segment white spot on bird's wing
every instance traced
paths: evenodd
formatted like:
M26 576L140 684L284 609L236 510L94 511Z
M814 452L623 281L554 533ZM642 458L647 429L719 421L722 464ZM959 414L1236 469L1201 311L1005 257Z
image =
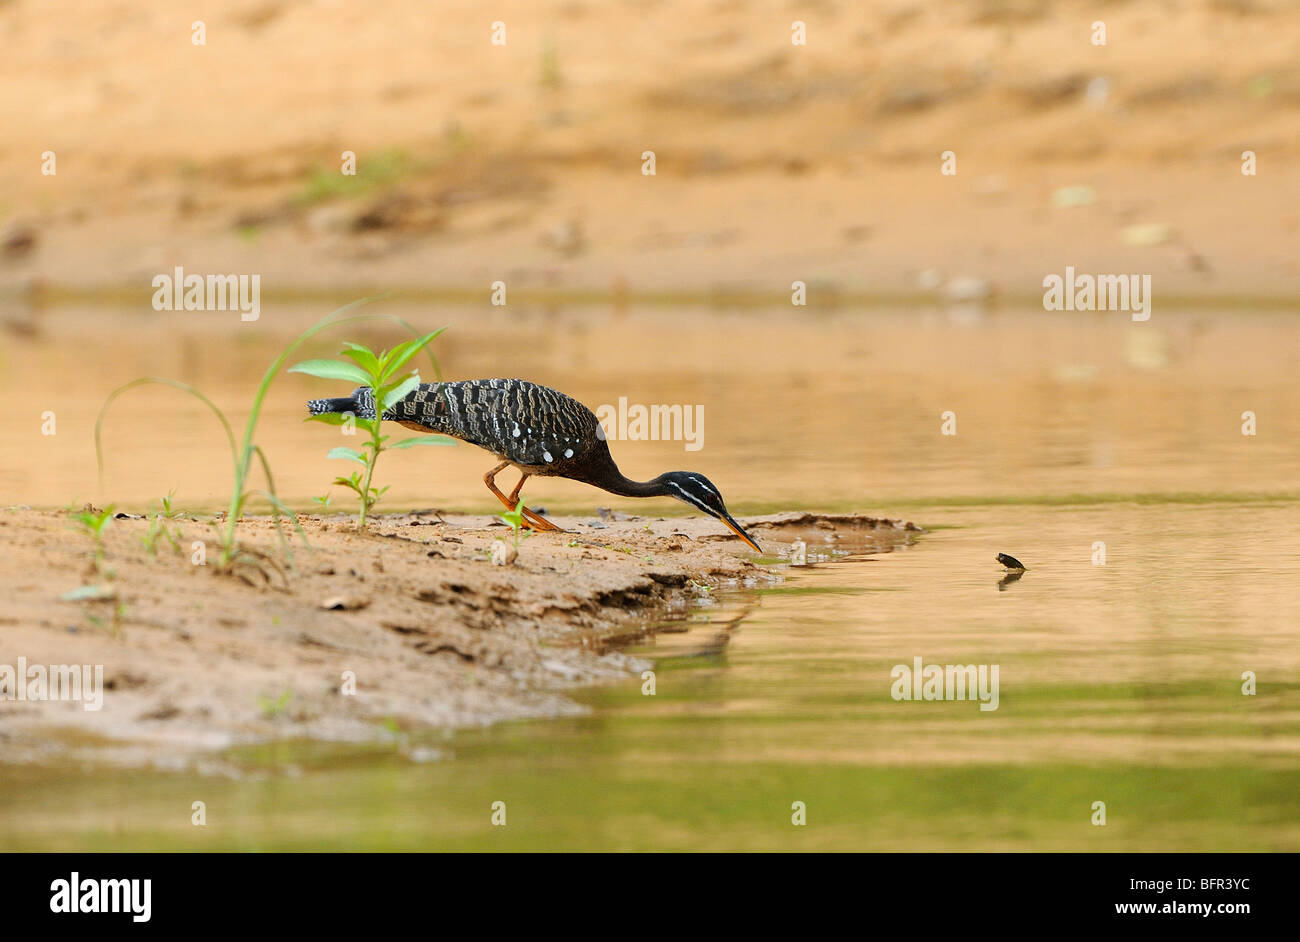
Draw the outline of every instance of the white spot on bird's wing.
M512 436L518 438L521 433L520 427L516 424L513 429Z
M566 458L572 458L574 453L572 449L566 449L564 456Z
M544 460L549 463L553 460L551 453L548 450L543 453Z

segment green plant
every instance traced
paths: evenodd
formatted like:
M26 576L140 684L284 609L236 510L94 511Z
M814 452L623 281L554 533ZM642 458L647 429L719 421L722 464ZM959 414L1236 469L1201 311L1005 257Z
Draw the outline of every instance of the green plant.
M540 83L542 87L553 90L559 88L562 84L558 49L553 36L548 36L543 40L541 52Z
M524 520L523 503L521 499L514 509L500 514L499 517L511 528L513 537L513 546L516 553L521 539L531 535L531 531L522 530Z
M387 150L358 160L355 174L343 174L337 167L320 164L314 167L294 201L301 206L310 206L336 198L352 198L367 195L373 191L393 186L409 174L420 169L420 165L402 150Z
M128 605L124 602L120 602L113 607L111 619L107 619L102 616L88 612L85 616L88 623L95 627L105 629L114 640L121 638L122 623L128 611Z
M103 536L114 518L115 506L111 504L102 510L97 510L88 504L82 510L71 512L71 518L78 527L91 538L94 548L94 563L97 571L104 575L111 577L113 572L105 567Z
M285 690L275 700L259 695L258 700L261 711L264 717L272 720L284 712L292 696L291 691Z
M181 532L178 525L174 531L167 526L167 520L182 516L181 512L173 510L171 501L174 490L165 497L159 499L162 510L151 517L149 530L141 539L148 553L152 556L156 556L158 538L164 537L178 555L181 551L180 542Z
M180 553L180 546L176 537L167 527L161 515L157 515L150 519L150 527L146 534L140 538L149 556L156 556L158 537L165 537L175 553Z
M161 384L183 391L199 400L215 415L225 433L230 450L234 472L233 485L227 510L218 527L219 556L214 571L230 572L237 563L246 562L255 566L268 557L263 553L241 546L236 539L236 526L249 499L258 494L270 503L278 530L280 514L290 516L305 544L305 534L295 515L279 499L265 454L254 439L263 404L271 384L293 352L306 341L327 328L388 317L384 315L339 316L369 301L362 299L334 311L297 336L268 367L257 387L241 441L237 443L231 426L224 413L209 399L191 385L167 378L146 377L134 380L115 389L107 398L96 421L94 433L98 468L102 486L104 459L102 443L102 425L108 409L117 398L129 390L147 384ZM266 478L266 488L255 492L249 488L255 456ZM419 334L403 319L391 317L414 335ZM429 357L436 375L438 366L430 351Z
M158 499L162 508L162 515L168 518L175 518L183 516L185 512L173 509L172 501L176 492L174 489L165 496Z
M348 360L308 360L292 367L288 370L326 379L344 380L371 389L374 405L374 418L327 412L308 419L339 425L351 421L370 436L360 451L340 445L328 451L327 458L350 460L362 465L363 470L336 477L333 483L348 489L357 495L360 507L359 529L364 530L368 513L389 487L377 488L372 484L378 457L384 451L422 445L448 445L454 442L445 436L427 435L412 437L388 445L389 436L381 434L382 415L415 389L421 383L418 371L405 372L407 365L442 332L442 328L377 354L365 346L348 342L341 353Z
M369 479L372 474L378 452L359 452L341 447L331 450L327 457L332 458L347 458L360 461L366 468L364 479L362 471L356 471L346 477L337 476L332 483L348 488L357 494L360 507L358 528L364 530L367 514L390 487L377 488L369 485ZM374 447L373 441L363 445L363 449ZM382 440L388 437L380 438L381 445L378 450L382 450Z

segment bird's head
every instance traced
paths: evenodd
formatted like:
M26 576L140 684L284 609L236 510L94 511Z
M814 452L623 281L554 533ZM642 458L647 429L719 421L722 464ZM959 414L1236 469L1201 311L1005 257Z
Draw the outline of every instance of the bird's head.
M720 520L756 551L762 552L761 548L754 539L750 537L730 515L716 486L700 473L686 471L672 471L659 476L656 480L664 495L673 497Z

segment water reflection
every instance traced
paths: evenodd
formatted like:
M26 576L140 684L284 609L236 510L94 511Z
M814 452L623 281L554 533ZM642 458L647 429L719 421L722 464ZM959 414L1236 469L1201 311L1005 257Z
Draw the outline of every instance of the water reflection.
M1021 579L1026 572L1022 569L1007 571L998 581L998 587L999 591L1005 591L1008 587Z
M581 312L400 312L412 321L453 324L439 353L450 376L520 375L557 386L591 403L617 400L703 404L709 445L691 460L722 486L738 511L837 507L906 516L928 528L917 543L889 554L806 538L806 558L776 590L704 597L625 645L656 662L656 694L644 695L640 679L578 694L593 710L587 717L429 737L440 761L414 764L398 751L280 744L223 757L246 776L215 779L96 770L6 769L0 795L0 834L14 847L338 847L402 849L1300 849L1300 654L1294 442L1300 440L1300 387L1293 379L1300 319L1289 315L1164 315L1148 324L999 311L966 328L904 314L849 312L798 323L761 312L717 312L653 310L613 322ZM288 327L316 315L267 309L253 332L196 319L159 331L155 314L51 311L41 335L4 334L0 392L58 414L59 427L33 461L31 411L0 412L0 487L4 501L58 505L96 495L90 427L105 393L137 375L168 375L204 386L234 417ZM168 394L127 398L109 429L109 497L147 501L176 487L181 504L213 499L227 483L220 436L197 407ZM316 430L301 425L301 403L320 388L294 376L273 386L262 435L282 492L305 500L333 473ZM481 508L483 454L461 446L431 459L386 464L389 507ZM891 664L925 662L1000 666L1000 707L984 714L967 703L896 702L889 696ZM687 464L680 442L615 442L612 449L631 477ZM196 836L183 815L160 821L157 806L187 807L199 784L227 816L221 833ZM545 504L590 515L609 498L579 485L545 481ZM988 592L990 548L1012 547L1035 571L999 574L997 595ZM493 832L483 812L485 794L511 802L511 827ZM1088 811L1095 800L1111 801L1111 826L1092 828ZM816 826L790 828L791 801L805 801ZM717 361L711 341L725 333L738 370ZM1242 435L1239 416L1247 408L1261 417L1258 435ZM941 413L955 413L957 435L940 434ZM1259 676L1258 692L1243 693L1243 672ZM1009 421L1003 403L1023 405Z
M617 320L600 307L476 309L386 303L373 308L425 326L449 326L435 350L448 378L518 376L553 385L589 403L682 403L702 409L708 435L697 453L678 441L615 441L611 449L628 475L647 479L667 468L699 467L722 486L737 513L808 507L877 511L892 501L1057 499L1076 494L1294 493L1292 441L1300 440L1300 387L1290 380L1300 345L1300 318L1290 314L1165 314L1141 326L1119 319L997 309L978 324L958 327L920 312L841 311L799 320L784 312L640 308ZM102 492L96 481L90 431L107 392L136 376L168 376L199 386L241 425L260 374L289 337L324 313L326 305L267 304L256 323L131 308L55 306L41 312L41 332L0 334L0 394L57 414L59 434L41 439L40 463L31 461L30 423L21 409L0 412L0 490L14 502L61 507L76 497L142 505L175 488L181 505L218 507L229 476L222 433L200 405L169 389L135 390L118 402L106 423L107 468ZM326 489L335 472L317 429L302 423L303 400L331 392L331 384L296 375L278 378L264 408L260 436L282 491L301 507ZM460 445L431 454L397 454L382 469L389 505L493 510L481 485L484 455ZM610 498L579 484L543 481L537 499L555 510L588 513ZM402 339L400 329L367 324L352 335L327 335L301 351L304 357L333 354L344 338L380 345ZM1161 360L1132 355L1135 330L1160 336ZM1242 435L1239 416L1246 409L1261 417L1258 435ZM940 434L943 413L954 414L956 435ZM727 336L728 358L715 356L718 336ZM1021 404L1011 419L1002 407L1007 400Z

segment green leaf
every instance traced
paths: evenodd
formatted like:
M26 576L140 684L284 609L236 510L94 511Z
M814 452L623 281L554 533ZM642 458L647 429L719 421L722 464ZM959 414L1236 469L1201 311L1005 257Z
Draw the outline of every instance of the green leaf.
M363 421L343 413L321 413L323 414L310 415L303 421L315 421L335 425L342 425L346 423L351 419L357 421Z
M404 439L395 443L388 448L395 449L407 448L419 445L437 445L442 446L456 444L455 440L445 436L439 435L425 435Z
M330 459L349 459L365 465L366 461L362 455L353 449L341 446L330 449L326 457Z
M90 601L116 598L116 591L111 587L92 585L85 585L59 595L60 600L73 602L80 601Z
M420 378L417 371L395 387L382 394L380 407L378 411L381 415L403 399L420 384Z
M321 378L329 379L346 380L361 386L370 385L370 376L356 364L343 361L318 359L305 361L290 368L287 372L297 372Z
M386 377L393 371L389 369L388 365L390 361L402 355L413 341L405 341L390 349L385 349L378 355L379 371L381 379Z
M395 374L435 338L444 331L445 327L427 334L415 340L409 341L393 349L384 360L382 378L386 379Z
M380 379L380 363L373 351L361 345L345 341L343 354L353 360L375 380Z

